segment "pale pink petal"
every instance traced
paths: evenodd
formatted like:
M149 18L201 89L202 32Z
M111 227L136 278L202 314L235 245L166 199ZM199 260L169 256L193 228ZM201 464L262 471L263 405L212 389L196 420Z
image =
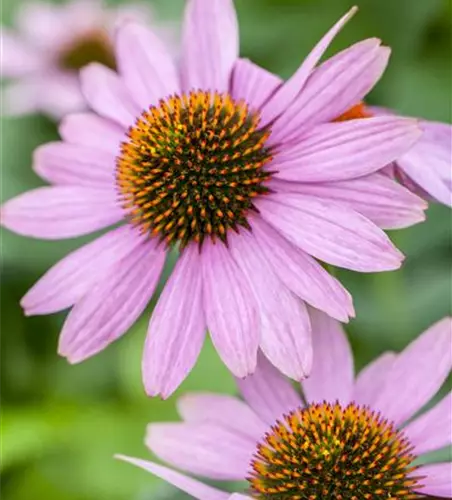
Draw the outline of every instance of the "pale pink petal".
M242 433L225 428L218 424L202 422L189 423L166 423L149 425L146 438L146 446L162 460L184 471L212 479L223 480L242 480L246 478L253 453L255 452L256 444L255 440L246 436Z
M48 271L41 278L27 293L20 302L27 315L48 314L60 311L72 306L78 301L98 282L102 280L108 270L138 246L142 239L138 232L133 228L127 225L111 231L71 253L60 261Z
M444 124L425 121L421 123L424 133L420 141L407 153L397 161L397 165L417 184L434 198L448 206L452 206L452 128L449 124Z
M148 28L135 22L128 22L118 29L116 40L116 53L119 70L133 98L142 110L148 109L152 105L156 105L159 100L173 94L179 93L180 87L175 65L168 50L159 38Z
M386 382L387 375L390 371L396 358L396 354L392 352L386 352L364 368L359 374L355 382L354 395L353 400L359 404L369 406L375 409L375 403L379 396L380 392L384 390Z
M228 500L252 500L252 498L251 497L240 494L232 494L234 495L230 496Z
M451 318L446 318L431 327L399 354L393 364L391 369L386 375L385 382L374 404L386 417L398 424L402 423L409 418L431 399L439 389L448 375L452 367L452 322ZM403 387L403 390L394 392L395 387Z
M244 433L257 441L268 430L268 426L263 422L249 406L237 398L232 396L198 392L186 394L177 400L177 406L179 413L184 420L188 422L212 422L226 428Z
M259 341L258 307L251 290L243 273L235 262L226 246L222 243L213 244L209 241L204 243L201 254L202 273L204 282L203 291L204 310L206 315L207 323L213 342L221 358L235 376L244 377L254 372Z
M282 114L301 92L313 70L330 44L336 36L357 11L358 7L354 7L336 23L317 44L295 73L272 97L264 107L262 111L262 124L266 125Z
M272 227L260 218L254 218L253 223L253 234L259 244L261 251L267 260L269 265L288 289L313 306L324 311L334 318L343 321L348 321L349 316L354 316L354 312L351 295L344 289L340 283L312 258L304 252L294 246L282 236Z
M310 377L303 381L302 385L307 401L311 403L332 402L338 401L343 405L347 405L352 399L353 391L354 369L353 356L348 339L340 323L319 311L310 308L314 356L313 367Z
M383 174L377 173L355 179L336 182L312 183L297 183L281 181L281 189L285 192L295 192L303 194L312 195L325 200L332 200L352 209L361 214L383 229L395 229L404 228L425 220L424 211L427 207L427 203L421 198ZM274 182L272 186L276 191L279 183Z
M29 45L17 35L5 27L1 27L0 32L0 72L2 78L13 78L23 76L31 73L39 69L43 65L43 61L38 52L30 45Z
M115 265L110 267L106 275L91 289L82 298L71 311L62 329L58 348L59 354L67 358L70 363L77 363L101 351L124 334L135 322L142 313L151 299L158 282L164 264L166 252L153 241L149 239Z
M362 272L374 272L398 269L401 265L404 256L393 246L386 234L367 219L358 213L340 204L312 196L281 192L256 201L256 207L260 210L262 217L271 224L290 241L313 256L330 264Z
M5 203L1 210L1 225L21 235L45 239L55 239L70 238L90 233L104 228L114 224L122 219L124 213L117 202L114 190L97 189L74 186L59 186L55 187L44 187L29 191Z
M188 494L199 500L227 500L229 497L229 493L223 492L173 470L155 463L121 455L115 455L115 458L119 459L141 468L164 480Z
M282 79L257 65L247 59L238 59L235 64L232 76L232 88L231 93L233 98L237 100L243 100L253 109L258 109L273 95L276 90L282 83Z
M199 271L199 251L197 245L191 245L183 251L165 287L153 312L149 326L144 349L142 367L143 379L147 394L151 396L160 395L165 399L170 396L186 377L196 362L204 341L206 329L206 323L203 309L202 288L202 277Z
M305 304L284 285L269 267L257 241L251 233L243 231L238 235L232 235L228 240L229 247L235 260L245 275L252 290L259 308L261 325L261 338L260 347L270 361L285 375L299 381L304 378L310 373L312 362L311 328L309 318Z
M288 379L283 376L260 352L257 368L254 374L244 379L238 379L237 384L245 400L259 417L268 424L273 425L279 419L302 405L301 399Z
M80 75L83 94L93 110L104 117L111 119L116 122L125 127L131 126L142 111L138 105L134 102L124 83L120 78L117 73L98 63L92 63L81 70Z
M375 172L399 157L415 144L421 135L421 131L416 121L411 119L392 117L377 117L373 118L352 120L337 123L330 123L317 126L307 133L296 145L286 148L276 157L274 168L278 172L274 175L278 178L291 181L313 183L351 179Z
M452 393L450 393L432 408L410 423L404 429L404 433L415 448L414 453L419 455L439 449L452 444Z
M67 116L63 119L59 127L59 132L63 140L71 144L94 148L116 155L119 151L121 142L126 139L126 132L122 127L110 120L101 117L93 113L75 113Z
M232 0L189 0L187 3L183 33L182 75L183 89L187 92L194 89L198 89L223 92L228 90L231 71L238 56L239 44L238 28L236 14Z
M75 186L83 186L114 191L115 187L115 175L116 161L113 153L104 151L90 147L69 144L64 142L48 143L36 149L33 156L33 168L40 177L53 184Z
M299 97L295 101L281 116L272 127L271 143L286 143L295 142L315 125L329 122L335 119L358 102L360 102L381 77L387 64L390 51L385 47L380 47L380 41L376 39L370 39L359 43L338 54L324 63L312 73Z
M2 107L1 112L3 116L19 116L33 113L40 109L39 91L40 87L39 83L33 78L27 78L5 84L2 89L1 94Z
M452 499L452 463L448 462L449 463L443 463L428 465L424 465L414 472L415 475L425 476L426 477L420 481L423 487L418 490L422 495L429 495Z

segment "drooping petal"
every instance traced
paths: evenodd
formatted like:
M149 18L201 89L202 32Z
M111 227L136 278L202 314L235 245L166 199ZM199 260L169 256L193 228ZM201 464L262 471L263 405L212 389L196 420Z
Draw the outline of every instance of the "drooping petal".
M102 116L110 119L126 128L132 125L137 117L141 114L141 109L133 100L127 88L117 73L98 63L92 63L81 70L80 75L82 89L83 93L91 108L96 112Z
M380 39L370 39L358 43L331 58L314 71L306 83L302 93L280 118L273 124L271 140L274 143L288 143L296 141L314 125L331 122L358 102L360 102L381 77L389 59L390 51L385 47L380 47Z
M2 26L0 31L1 47L1 52L0 69L2 78L17 78L31 73L40 68L43 64L43 59L37 51L31 46L30 46L16 34Z
M253 453L255 452L256 442L251 438L246 436L242 433L234 431L213 423L197 422L193 423L166 423L149 425L145 443L159 458L184 471L212 479L223 480L242 480L246 478Z
M183 30L182 79L183 88L185 92L195 89L209 90L223 92L228 90L231 71L238 56L239 44L238 28L236 14L232 0L189 0L187 4Z
M344 407L352 400L354 373L353 357L349 343L340 323L318 310L310 309L314 355L313 368L310 377L303 381L302 385L307 401L311 403L320 403L324 401L332 403L339 401Z
M223 492L214 488L166 467L152 462L122 455L115 455L115 458L119 459L141 468L166 481L188 494L199 500L227 500L229 497L229 493Z
M281 190L288 192L297 192L303 194L312 195L325 200L332 200L352 209L361 214L383 229L397 229L404 228L425 220L424 210L429 206L424 200L385 175L377 173L355 179L336 182L312 183L296 183L283 181L273 182L275 187L279 185Z
M77 363L99 352L121 336L129 329L142 313L149 302L157 285L165 259L165 251L152 240L145 242L115 265L110 268L106 276L90 290L72 309L63 327L59 343L59 354L67 358L70 363Z
M415 120L395 117L377 117L373 118L352 120L339 123L330 123L316 126L301 139L296 145L287 148L277 156L274 168L278 171L275 176L282 179L291 181L313 183L353 179L377 171L401 156L420 138L421 131Z
M232 396L207 393L189 393L182 396L177 402L177 406L179 413L184 420L188 422L212 422L226 428L239 432L246 433L251 439L259 440L262 436L267 431L268 427L247 404L237 398Z
M262 124L266 125L283 113L287 108L301 92L313 70L330 44L336 36L357 11L357 7L354 7L334 25L319 42L314 48L292 77L278 90L264 107L262 111Z
M133 98L142 110L147 109L152 105L157 104L160 99L179 92L180 87L175 65L170 54L162 41L148 28L135 22L127 22L118 29L116 40L116 53L119 70Z
M360 214L342 205L311 196L289 193L278 193L257 200L255 204L260 211L263 218L271 224L290 241L313 256L330 264L362 272L374 272L392 270L399 268L404 256L394 247L388 237L376 226Z
M409 418L433 397L444 381L452 368L452 355L450 347L452 343L452 318L446 318L431 327L399 354L394 362L390 371L386 373L385 381L374 404L386 417L398 424L402 423ZM394 392L394 387L403 387L403 391Z
M10 200L3 205L1 211L1 225L21 235L44 239L59 239L76 237L99 230L114 224L123 218L123 211L117 202L114 190L110 190L73 186L59 186L55 187L44 187L29 191Z
M42 178L53 184L75 186L84 186L102 189L114 190L115 176L115 157L112 153L89 147L74 145L63 142L53 142L41 146L35 150L33 158L33 168L38 175Z
M311 327L305 304L288 289L270 269L254 236L250 233L244 231L240 234L231 236L228 240L229 247L234 258L245 275L254 294L259 308L261 325L261 338L260 347L267 357L282 373L298 381L309 375L312 363Z
M27 293L20 302L27 315L37 315L48 314L60 311L72 306L84 296L97 282L101 281L110 268L135 249L141 243L142 239L136 231L129 226L123 226L109 232L90 243L71 253L60 261L48 271L40 279Z
M411 444L415 446L414 454L419 455L433 451L452 444L452 394L450 393L445 397L431 409L423 414L405 427L404 432Z
M448 462L422 466L413 474L425 476L421 483L423 487L418 489L420 494L427 495L436 496L444 498L452 498L452 463Z
M124 128L112 121L101 117L93 113L75 113L67 116L63 119L59 127L59 132L63 140L71 144L78 145L101 150L116 155L119 151L121 142L125 140L126 137Z
M283 376L260 352L258 359L258 364L254 374L244 379L238 379L237 384L245 400L259 417L269 425L272 425L285 414L301 406L301 399L288 379Z
M253 235L257 240L261 250L271 267L285 285L294 293L307 302L318 309L323 310L331 316L342 321L348 321L349 316L355 316L351 296L334 277L329 274L324 268L302 250L298 249L278 233L275 229L260 218L255 218L253 222Z
M206 329L206 322L203 308L202 289L202 277L199 271L199 251L196 245L191 245L184 250L158 301L151 318L144 348L142 369L145 388L149 396L161 395L164 399L170 396L186 377L196 362L204 341Z
M259 341L258 305L243 273L235 262L226 246L221 243L213 244L207 241L203 247L200 260L202 265L204 310L212 340L221 358L235 376L244 377L254 372Z
M282 82L281 78L260 67L247 59L238 59L235 64L232 76L232 87L231 92L234 99L239 100L243 100L253 109L258 109L271 97Z

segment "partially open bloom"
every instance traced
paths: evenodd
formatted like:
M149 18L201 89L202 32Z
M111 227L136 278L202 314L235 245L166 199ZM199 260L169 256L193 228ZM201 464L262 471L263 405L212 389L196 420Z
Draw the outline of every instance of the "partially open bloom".
M7 86L2 100L4 113L19 114L40 111L58 118L69 112L83 110L87 106L80 89L79 70L89 63L98 62L113 69L117 68L113 45L113 28L121 19L151 17L147 9L140 5L118 8L107 8L98 0L72 0L63 5L41 2L33 2L22 5L18 10L15 29L2 27L1 40L2 44L1 77L12 80Z
M255 371L259 346L271 362L290 377L300 380L310 372L312 359L311 332L307 303L344 322L354 313L350 295L315 259L364 273L397 269L404 258L380 228L404 227L424 219L425 202L377 171L400 156L418 140L420 133L416 122L405 118L384 117L329 123L372 89L386 66L390 51L375 39L362 41L315 67L330 42L355 10L343 17L323 38L287 83L246 60L239 59L237 23L232 0L190 0L187 4L180 69L155 34L136 23L126 23L117 33L115 50L119 73L95 63L82 71L82 87L93 112L68 116L59 128L64 141L41 146L34 156L34 169L53 186L30 191L6 203L2 211L2 224L22 235L48 239L68 238L122 224L59 262L27 294L21 302L27 314L46 314L72 307L62 331L58 352L76 363L100 351L126 331L149 303L160 277L168 249L178 247L181 255L157 304L150 323L143 359L143 377L148 394L166 397L180 384L197 360L207 328L222 359L236 376L244 377Z
M315 360L312 375L302 383L302 395L262 357L254 375L237 382L244 400L229 396L204 393L185 394L177 404L184 423L150 424L145 442L158 457L183 471L214 480L248 481L241 492L253 498L271 500L374 500L389 499L410 500L430 496L452 498L452 463L422 464L421 456L452 443L452 392L428 410L419 413L436 393L449 374L452 366L452 321L449 317L434 325L400 353L387 352L363 369L355 379L352 352L340 324L315 310L312 315ZM200 500L225 500L230 495L161 465L128 457L120 457L166 480Z

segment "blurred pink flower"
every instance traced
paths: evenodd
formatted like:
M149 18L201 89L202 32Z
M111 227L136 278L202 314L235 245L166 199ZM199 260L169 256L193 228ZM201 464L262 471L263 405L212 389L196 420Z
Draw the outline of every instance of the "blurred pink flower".
M119 73L94 63L82 71L82 88L93 112L68 116L59 127L64 141L41 146L34 156L34 171L52 184L21 195L2 206L2 224L22 235L47 239L72 238L128 221L68 256L46 273L21 301L27 315L47 314L73 307L63 328L58 351L74 363L94 355L125 333L152 299L169 248L178 245L181 255L151 317L143 358L143 375L147 393L166 397L174 391L195 364L208 329L221 358L236 376L243 377L255 371L258 348L287 376L300 380L310 372L312 359L311 331L306 302L343 322L355 313L349 293L315 259L364 273L399 269L403 257L380 228L406 227L424 219L425 202L385 176L375 172L402 155L421 135L415 120L387 117L329 123L372 89L386 67L390 51L375 39L362 41L315 67L333 38L355 11L345 15L322 39L287 83L248 61L238 58L237 18L231 0L190 0L187 4L180 71L156 35L137 23L126 23L117 33L115 50Z
M10 114L18 114L41 111L57 119L67 113L86 109L86 103L81 92L78 72L84 66L93 62L99 62L112 68L116 66L113 44L113 28L121 19L151 19L151 13L142 5L106 8L100 0L73 0L63 5L40 2L32 2L21 5L17 15L15 28L2 27L1 38L2 49L1 60L1 77L12 81L6 86L3 97L3 112ZM162 34L170 34L168 27L159 29Z
M214 480L249 481L250 487L247 492L254 498L290 498L350 499L355 498L422 498L426 495L448 498L452 496L452 463L446 463L412 466L422 455L452 444L452 392L431 408L417 415L438 391L450 372L452 365L452 320L447 318L435 324L399 354L386 352L354 376L353 357L348 341L338 322L317 311L313 311L314 367L310 378L302 382L302 398L291 384L261 356L255 375L237 382L245 402L232 396L204 393L192 393L181 396L177 406L184 423L158 423L149 425L145 444L160 458L183 471ZM226 500L229 495L161 465L125 456L117 456L166 480L199 500Z

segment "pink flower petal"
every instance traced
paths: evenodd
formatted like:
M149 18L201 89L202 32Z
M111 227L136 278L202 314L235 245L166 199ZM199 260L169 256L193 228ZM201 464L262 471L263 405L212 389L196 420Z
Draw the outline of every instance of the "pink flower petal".
M29 191L5 203L1 211L1 225L21 235L45 239L55 239L70 238L90 233L107 227L114 224L122 219L124 213L116 200L116 196L113 190L104 190L74 186L59 186L55 187L44 187Z
M202 271L204 283L203 299L208 328L215 346L221 358L233 374L239 377L244 377L254 372L259 341L258 308L252 292L241 270L235 262L226 246L221 243L213 244L209 241L204 243L201 254Z
M187 376L197 360L205 338L206 326L202 300L202 278L199 269L199 251L197 245L191 245L184 250L158 301L151 318L144 348L142 369L145 388L149 396L161 395L166 400Z
M404 429L404 433L410 441L415 447L414 453L419 455L433 451L452 444L452 393L450 393L445 397L431 409L423 414L407 425Z
M232 78L232 88L231 92L234 99L239 100L243 100L253 109L258 109L271 97L282 82L281 78L273 74L253 63L247 59L239 59L235 62Z
M363 215L382 229L395 229L404 228L425 220L424 211L427 207L427 203L422 199L412 193L408 190L385 175L377 173L355 179L336 182L315 183L309 184L280 181L281 184L274 182L274 189L278 191L278 184L283 192L295 192L310 195L326 200L333 200Z
M311 183L352 179L377 171L402 155L420 138L421 132L416 121L410 119L390 117L377 117L373 118L352 120L339 123L330 123L316 126L309 132L294 146L285 149L282 153L277 155L274 168L279 172L274 176L285 180Z
M290 241L313 256L330 264L349 269L364 272L374 272L398 269L403 259L402 255L392 244L387 236L376 226L360 214L342 205L311 196L289 193L276 193L256 201L256 206L261 212L262 217L270 223Z
M267 357L282 373L296 380L300 380L304 378L310 373L312 362L311 329L308 315L305 304L289 290L269 268L258 243L252 234L243 231L238 235L233 235L228 239L229 247L234 258L245 275L252 290L259 308L261 323L261 338L260 347Z
M207 393L190 393L182 396L177 402L177 406L179 413L184 420L188 422L211 422L232 430L244 433L252 439L259 440L269 428L246 403L232 396Z
M301 92L313 70L330 44L336 36L357 11L358 7L353 7L350 11L337 22L318 43L311 52L292 77L278 90L264 107L262 111L262 124L266 125L282 114Z
M126 132L122 127L110 120L101 117L93 113L75 113L67 116L63 119L59 127L59 132L63 140L71 144L83 146L98 149L116 155L119 151L121 142L126 139ZM99 140L100 136L103 139Z
M244 379L238 379L237 384L245 400L259 417L268 424L272 425L284 415L301 406L301 399L287 378L286 378L260 353L258 357L258 364L254 374Z
M238 27L235 10L232 0L189 0L187 4L183 32L183 46L182 62L183 88L187 92L193 89L199 89L223 92L228 90L230 76L234 63L238 57L239 45Z
M324 401L333 403L337 400L343 405L347 405L352 399L354 376L354 370L353 357L349 343L340 323L317 310L310 309L314 356L313 367L310 377L302 382L302 388L309 403L320 403Z
M99 352L124 334L134 323L142 313L151 299L159 279L165 259L165 250L156 247L156 243L151 240L144 243L109 269L108 273L74 306L65 323L60 337L59 348L59 354L68 358L70 363L77 363Z
M424 465L413 473L417 475L426 476L420 483L424 486L418 490L423 495L429 495L452 499L452 463L448 462L449 463L443 463L428 465Z
M254 218L253 223L253 234L259 244L261 251L267 260L269 265L288 289L313 306L324 311L334 318L346 322L350 316L354 316L354 312L351 295L343 288L341 284L310 256L294 246L282 236L272 227L260 218Z
M255 441L242 433L230 430L214 423L198 422L194 423L183 423L149 424L145 445L162 460L184 471L212 479L223 480L244 480L248 473L251 459L256 447Z
M115 458L119 459L141 468L164 480L195 498L199 500L227 500L229 497L229 493L223 492L173 470L155 463L121 455L116 455Z
M333 57L324 63L312 73L299 97L276 122L272 127L271 141L275 143L284 142L284 143L297 142L312 126L332 121L358 102L360 102L381 77L388 62L390 51L385 47L380 47L379 39L370 39L358 43Z
M1 42L1 54L0 69L2 78L17 78L32 73L40 68L44 63L43 59L35 49L10 30L1 26L0 36Z
M41 146L35 150L33 160L33 168L40 177L51 183L62 185L85 186L94 188L114 190L115 182L115 156L110 152L103 151L89 147L74 145L63 142L53 142Z
M452 355L451 351L452 339L452 318L446 318L431 327L399 354L394 362L390 371L386 374L385 381L381 388L375 404L385 417L399 425L408 419L432 398L441 386L452 368ZM394 392L394 387L403 387L403 391Z
M131 94L141 109L145 110L158 103L159 99L180 92L179 78L177 74L175 65L167 49L160 39L150 30L136 22L128 22L118 29L116 44L116 53L120 72Z
M71 253L60 261L48 271L44 275L27 293L23 298L21 303L26 315L48 314L60 311L72 306L86 294L89 289L102 279L111 267L116 265L123 258L137 247L143 241L136 230L127 225L111 231Z
M130 93L121 79L118 74L98 63L92 63L81 70L80 76L83 94L91 107L95 112L106 118L108 118L125 127L129 127L141 113L142 109L134 102Z

